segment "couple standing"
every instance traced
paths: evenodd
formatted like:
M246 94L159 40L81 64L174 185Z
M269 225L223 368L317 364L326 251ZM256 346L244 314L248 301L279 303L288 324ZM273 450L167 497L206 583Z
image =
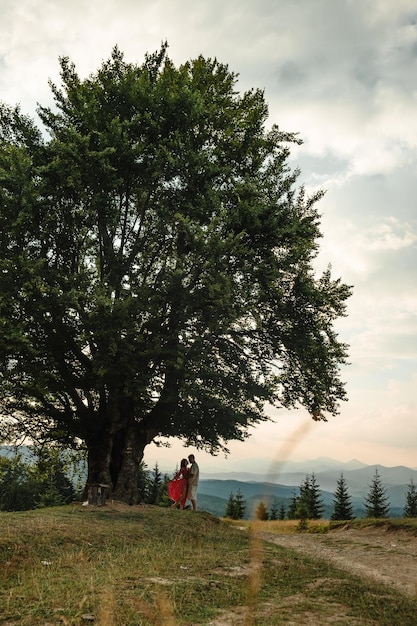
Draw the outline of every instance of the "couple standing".
M195 511L197 507L197 492L199 480L199 467L195 460L195 456L191 453L188 457L188 461L190 462L190 467L188 467L187 459L182 459L181 462L180 467L173 480L169 484L169 495L174 501L173 508L179 507L179 508L183 509L187 500L191 500L192 510Z

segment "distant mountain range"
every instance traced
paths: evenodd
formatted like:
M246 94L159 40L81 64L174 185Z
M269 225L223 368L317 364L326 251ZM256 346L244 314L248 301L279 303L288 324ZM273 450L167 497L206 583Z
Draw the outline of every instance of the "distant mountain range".
M263 475L244 472L237 472L221 474L205 474L199 485L199 506L216 515L223 515L231 492L235 495L239 489L247 504L247 517L251 517L260 501L270 506L273 501L278 502L278 507L282 503L287 507L294 493L298 494L298 488L307 475L314 474L320 489L325 509L322 517L329 518L332 512L334 496L338 480L343 473L356 517L365 517L364 499L368 494L376 469L386 490L386 495L390 504L390 516L401 517L405 504L405 497L412 479L417 486L417 470L403 466L387 467L380 465L367 465L355 459L345 464L328 458L321 458L314 461L300 462L286 462L275 474Z
M367 464L355 459L345 462L341 462L328 457L321 457L317 459L298 462L292 461L286 461L276 464L272 469L265 473L244 472L238 471L225 473L207 472L204 473L204 478L225 479L233 479L245 481L268 482L277 482L285 484L283 477L302 476L314 472L316 476L320 473L336 473L338 478L342 471L346 477L348 472L363 469L367 471L368 468L385 467L389 470L396 469L380 465L373 465ZM417 468L405 468L414 472L417 472Z
M411 480L417 485L417 469L404 466L387 467L382 465L368 465L355 459L345 463L326 457L320 458L303 462L286 461L267 474L259 474L247 472L209 473L200 467L201 476L198 495L198 508L220 517L224 515L228 499L233 492L234 496L239 489L246 502L246 518L251 518L261 500L269 507L274 502L280 506L282 502L287 508L294 493L298 495L298 488L307 475L314 473L324 505L323 518L330 518L333 508L333 502L338 480L343 473L356 517L365 517L364 500L369 491L372 480L377 470L389 501L391 517L402 517L406 496ZM12 454L15 449L11 446L0 446L0 455ZM30 458L30 450L23 446L20 450L26 459Z

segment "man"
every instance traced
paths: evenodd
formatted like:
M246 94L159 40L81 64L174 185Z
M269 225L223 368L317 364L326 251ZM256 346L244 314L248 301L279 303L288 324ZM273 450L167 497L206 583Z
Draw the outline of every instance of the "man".
M187 497L191 502L193 511L196 511L197 492L199 480L199 467L195 460L195 455L191 454L187 457L191 465L189 469L188 476L188 490Z

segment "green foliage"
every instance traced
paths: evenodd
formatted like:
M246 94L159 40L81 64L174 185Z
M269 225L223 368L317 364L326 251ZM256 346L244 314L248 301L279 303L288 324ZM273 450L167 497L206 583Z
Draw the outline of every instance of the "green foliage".
M300 498L298 505L296 513L296 518L298 518L299 522L297 526L297 530L304 531L308 529L308 519L310 518L310 514L307 502Z
M298 502L298 498L295 491L294 491L291 497L291 499L288 507L287 514L288 519L293 520L291 519L296 519L297 515Z
M284 502L279 503L279 500L275 497L274 497L270 506L268 513L268 519L272 521L281 520L285 520L287 514L286 509Z
M153 469L148 476L147 491L145 498L145 501L149 504L169 506L170 502L167 493L167 488L169 477L165 474L163 476L159 469L157 461Z
M232 518L230 519L235 519L234 514L235 516L235 497L233 493L231 492L228 499L225 510L225 517Z
M56 449L44 449L36 452L35 462L23 461L18 452L13 458L0 457L0 510L11 511L16 511L60 505L70 502L76 494L72 483L65 471L65 463Z
M0 510L9 511L17 511L35 508L38 499L40 488L40 482L30 477L28 464L22 461L20 455L16 454L13 458L0 457Z
M305 508L309 519L320 519L322 516L324 505L321 497L319 485L318 484L314 473L311 476L307 474L305 478L302 482L299 489L299 494L298 505L302 504Z
M301 482L298 495L294 490L288 507L287 514L288 519L301 519L305 516L308 519L321 519L324 508L324 506L319 487L315 474L313 472L311 476L307 474L302 482Z
M233 493L231 493L227 502L225 510L225 517L237 520L238 519L243 519L245 513L246 505L243 495L239 488L235 496Z
M240 489L238 489L234 500L234 509L235 519L243 519L245 513L246 507L246 503L242 493Z
M28 436L34 441L83 442L88 450L89 482L111 484L119 497L131 502L137 489L137 473L145 445L162 437L178 437L188 444L214 452L227 449L227 441L245 439L251 426L265 419L264 402L289 408L302 404L316 420L336 413L345 393L338 370L346 358L346 346L338 340L332 324L343 314L350 289L328 271L316 278L313 267L320 236L317 203L322 193L307 197L288 165L291 145L301 143L296 135L265 127L268 111L261 89L238 94L235 75L217 61L200 57L175 68L164 45L140 65L125 62L118 48L90 77L81 80L69 58L61 58L61 86L51 85L55 107L38 107L44 133L16 109L0 107L0 355L1 438L10 440L13 434Z
M406 504L404 508L404 517L408 517L413 518L417 517L417 493L416 486L411 478L406 495Z
M386 489L382 484L380 476L377 469L375 469L375 473L368 493L365 499L365 504L367 517L376 518L385 518L389 517L389 511L390 505L386 493Z
M337 482L337 487L336 491L334 495L333 506L333 512L331 516L331 520L350 520L354 517L353 512L353 508L347 486L346 481L342 472L341 475Z
M138 500L140 502L147 502L148 500L150 489L151 480L150 477L150 473L145 462L141 461L138 466L137 480Z
M268 516L269 520L273 521L278 519L278 502L276 498L274 498L272 503L270 507Z
M65 504L73 499L75 494L73 485L68 475L68 453L58 448L49 446L45 446L35 452L35 463L29 467L29 473L39 480L44 487L44 492L40 500L43 504L56 505Z
M149 487L149 491L147 501L150 504L159 504L160 499L161 495L162 483L162 475L159 469L157 461L151 473Z

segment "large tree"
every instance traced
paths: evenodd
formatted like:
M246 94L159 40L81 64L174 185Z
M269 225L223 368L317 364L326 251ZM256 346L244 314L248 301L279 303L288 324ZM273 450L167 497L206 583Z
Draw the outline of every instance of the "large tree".
M298 173L287 166L291 143L301 143L297 136L265 127L268 113L263 93L256 89L241 94L236 90L237 77L218 61L200 57L175 68L164 45L157 53L146 56L143 65L127 63L117 47L94 75L82 80L67 57L60 60L62 85L51 84L54 107L38 107L41 129L17 109L2 105L0 119L1 243L0 292L1 410L4 439L15 433L42 441L82 442L88 450L88 482L110 484L115 496L132 503L137 500L137 471L145 446L161 437L178 437L188 444L214 453L227 449L227 441L245 439L249 426L266 419L264 408L266 401L278 407L305 407L316 420L336 413L345 393L339 370L346 357L346 347L333 331L334 320L343 315L350 289L328 271L317 277L312 267L320 235L316 203L322 193L308 197L302 187L296 188Z

